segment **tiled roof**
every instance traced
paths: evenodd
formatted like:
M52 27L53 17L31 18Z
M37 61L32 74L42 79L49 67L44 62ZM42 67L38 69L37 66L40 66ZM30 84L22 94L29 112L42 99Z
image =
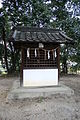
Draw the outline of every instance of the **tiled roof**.
M25 26L19 26L15 28L14 29L13 33L12 31L10 37L10 41L17 42L15 41L19 42L17 41L30 42L39 42L50 43L48 42L53 43L60 43L58 44L67 43L73 43L73 40L67 36L61 31L58 29L54 29L40 28L29 28Z

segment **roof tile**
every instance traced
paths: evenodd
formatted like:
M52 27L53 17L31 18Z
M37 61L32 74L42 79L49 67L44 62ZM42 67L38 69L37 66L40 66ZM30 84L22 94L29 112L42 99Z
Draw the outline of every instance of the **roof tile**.
M14 43L16 41L21 41L25 42L23 41L28 42L45 42L48 43L46 42L50 43L48 42L56 43L60 43L58 44L64 43L68 42L66 43L71 43L74 41L72 39L67 36L58 29L54 29L40 28L29 28L25 26L26 27L23 26L19 27L21 26L17 27L16 27L14 31L12 32L12 36L10 34L10 39L11 37L14 39Z

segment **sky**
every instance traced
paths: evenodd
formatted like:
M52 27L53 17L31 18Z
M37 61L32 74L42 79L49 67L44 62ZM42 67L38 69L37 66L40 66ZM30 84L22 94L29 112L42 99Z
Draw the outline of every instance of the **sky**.
M2 0L0 0L0 8L2 7L2 3L1 5Z

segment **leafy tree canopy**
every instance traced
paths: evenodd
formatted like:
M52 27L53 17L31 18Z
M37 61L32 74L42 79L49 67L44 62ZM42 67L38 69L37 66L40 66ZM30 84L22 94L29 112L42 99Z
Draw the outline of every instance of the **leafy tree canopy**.
M66 58L65 60L66 61L69 59L76 61L79 65L80 63L80 57L79 59L80 53L80 1L78 0L3 0L2 2L3 6L4 7L0 8L0 35L2 38L3 31L3 26L5 29L5 40L6 40L5 44L9 47L6 48L9 49L10 52L6 53L8 54L10 59L11 67L11 68L16 69L16 67L13 67L12 66L14 66L15 56L15 54L18 54L18 51L13 51L15 50L11 48L11 44L10 47L8 41L7 43L7 38L9 34L10 30L13 26L22 25L30 26L43 27L58 28L62 30L75 41L76 41L74 48L71 46L69 47L68 45L68 54L69 58L68 58L66 53L65 55L65 51L66 49L64 45L62 50L63 54L63 58L62 61L63 65L64 63L66 64L67 62L64 62L64 58L65 57ZM73 56L72 51L76 53ZM10 55L13 56L10 58ZM19 61L17 59L17 61L15 63ZM4 39L0 39L2 40ZM75 56L76 54L76 58ZM4 44L3 45L4 47ZM66 57L65 56L66 54Z

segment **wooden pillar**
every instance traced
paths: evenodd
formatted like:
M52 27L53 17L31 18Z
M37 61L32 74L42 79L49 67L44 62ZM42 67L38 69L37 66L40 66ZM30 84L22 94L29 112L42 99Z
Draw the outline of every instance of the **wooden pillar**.
M60 45L59 45L56 51L57 53L57 61L58 73L58 79L59 81L60 73Z
M23 75L24 63L24 48L21 48L21 60L20 73L20 86L24 85L23 84Z

